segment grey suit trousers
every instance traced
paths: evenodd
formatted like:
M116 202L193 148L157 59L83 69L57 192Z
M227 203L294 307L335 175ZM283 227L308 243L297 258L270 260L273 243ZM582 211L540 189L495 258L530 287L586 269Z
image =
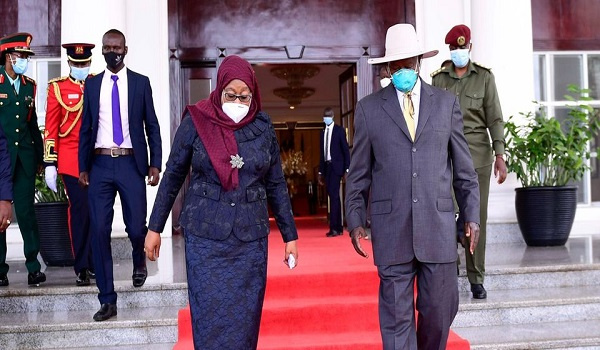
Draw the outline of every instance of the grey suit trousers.
M449 333L449 329L458 310L458 282L455 263L423 263L415 259L409 263L396 265L378 266L378 273L380 278L379 301L379 318L384 350L445 350ZM417 329L414 329L415 319L414 295L415 277L417 290L416 308L418 312Z

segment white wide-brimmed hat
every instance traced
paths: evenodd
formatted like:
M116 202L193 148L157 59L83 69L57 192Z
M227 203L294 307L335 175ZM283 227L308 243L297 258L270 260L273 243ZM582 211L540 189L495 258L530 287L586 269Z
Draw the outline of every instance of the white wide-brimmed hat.
M385 46L385 57L367 59L369 64L376 64L389 62L423 55L423 58L428 58L437 55L439 51L437 50L428 51L424 50L417 37L414 27L410 24L397 24L392 26L387 30Z

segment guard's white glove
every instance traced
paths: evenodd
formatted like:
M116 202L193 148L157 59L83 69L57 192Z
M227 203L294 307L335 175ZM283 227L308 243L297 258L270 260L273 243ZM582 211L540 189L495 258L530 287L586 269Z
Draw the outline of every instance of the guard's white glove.
M57 178L57 170L55 166L48 166L46 167L45 168L45 181L47 185L52 191L57 192L57 182L56 184Z

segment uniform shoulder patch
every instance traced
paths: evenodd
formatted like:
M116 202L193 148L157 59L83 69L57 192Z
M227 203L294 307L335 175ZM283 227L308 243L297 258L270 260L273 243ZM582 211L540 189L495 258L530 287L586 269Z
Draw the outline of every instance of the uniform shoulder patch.
M472 63L478 67L482 68L486 70L491 71L491 68L483 65L477 62L474 62Z
M430 74L431 77L433 77L439 74L439 73L446 72L447 72L447 67L442 67L438 69Z
M24 76L27 81L35 85L36 83L37 82L33 79L27 76Z
M64 81L64 80L68 79L68 76L62 76L64 77L59 77L49 80L48 83L49 84L56 82Z

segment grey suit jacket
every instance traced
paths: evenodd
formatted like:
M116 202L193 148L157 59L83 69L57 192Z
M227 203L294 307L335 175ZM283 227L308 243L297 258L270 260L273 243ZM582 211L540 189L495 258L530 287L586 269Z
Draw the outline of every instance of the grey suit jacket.
M410 139L410 135L400 107L395 88L391 85L360 100L356 106L354 144L351 163L346 185L346 204L348 231L365 224L368 193L371 189L370 210L374 261L376 265L392 265L406 263L415 258L421 262L436 263L449 263L457 260L455 222L451 189L453 185L460 211L467 221L479 223L479 193L477 177L463 131L463 121L457 97L449 93L422 82L419 116L414 144Z

